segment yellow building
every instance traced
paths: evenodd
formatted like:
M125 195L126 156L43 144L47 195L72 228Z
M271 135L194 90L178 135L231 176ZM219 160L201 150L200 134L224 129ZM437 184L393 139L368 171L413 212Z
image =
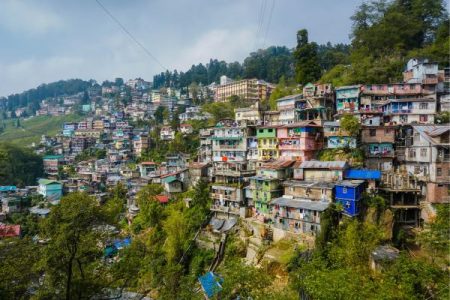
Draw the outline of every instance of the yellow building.
M233 82L218 86L214 88L215 96L215 102L224 102L228 101L228 98L232 96L237 96L247 102L252 103L265 100L269 97L272 90L272 86L268 83L261 80L253 79L247 79Z
M263 161L271 160L273 159L277 159L279 156L278 144L277 133L276 134L277 129L274 127L267 127L265 128L258 128L256 133L258 144L258 160Z

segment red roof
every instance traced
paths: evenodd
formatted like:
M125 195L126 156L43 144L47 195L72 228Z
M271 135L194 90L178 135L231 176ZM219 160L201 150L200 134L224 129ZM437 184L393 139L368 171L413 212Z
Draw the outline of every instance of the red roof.
M182 123L184 124L180 124L180 127L192 127L192 125L187 123Z
M157 200L161 203L168 203L169 199L169 197L165 195L157 195L155 196L156 200Z
M142 165L156 165L156 163L154 162L149 161L145 162L141 162Z
M0 227L0 238L11 237L16 237L20 236L21 226L19 225L9 225L1 224Z

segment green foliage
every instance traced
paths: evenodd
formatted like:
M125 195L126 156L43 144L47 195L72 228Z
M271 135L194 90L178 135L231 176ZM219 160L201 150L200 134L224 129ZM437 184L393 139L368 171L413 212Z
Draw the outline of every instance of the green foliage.
M21 121L20 128L16 128L14 125L13 120L9 120L5 121L5 129L0 135L0 142L8 142L21 146L28 145L34 142L35 143L39 142L42 135L46 135L50 136L55 135L61 130L64 122L75 122L80 120L83 118L78 115L67 115L63 116L41 116L33 117L29 119Z
M39 233L39 220L37 216L32 215L28 213L14 213L7 217L10 224L19 224L21 227L21 236L29 237L33 237L37 234Z
M256 78L263 79L269 82L278 82L281 77L292 78L293 74L292 66L293 62L293 58L288 48L286 47L271 46L271 47L253 52L244 60L243 67L244 68L243 77L248 78Z
M42 158L36 155L29 150L18 147L11 144L4 143L0 143L0 182L4 185L16 185L22 187L26 185L34 185L36 182L36 178L42 176L43 172L43 165Z
M435 123L438 124L446 124L450 123L450 113L449 111L445 111L436 115Z
M450 260L449 254L450 242L449 238L450 234L450 224L448 220L450 213L450 206L447 204L440 204L436 206L437 213L436 218L429 223L425 224L424 229L420 234L418 239L420 244L424 246L430 253L432 258L438 257L443 258L448 261Z
M385 266L382 273L372 271L369 267L369 255L382 238L382 233L374 224L362 223L357 220L346 220L338 227L334 228L327 245L328 252L316 251L312 256L300 254L290 273L291 283L294 288L314 299L423 299L430 298L439 299L449 292L446 284L448 272L426 262L403 255L392 263Z
M104 243L108 234L100 229L93 229L101 224L102 216L97 202L94 198L82 193L73 193L62 198L59 205L53 207L49 216L42 224L42 237L48 239L42 258L42 264L45 274L43 287L39 289L38 296L44 298L57 294L66 299L76 299L87 298L98 293L104 288L106 278L103 274L104 270L100 260L103 250L98 246Z
M277 104L276 100L277 100L283 97L297 93L300 93L301 91L297 89L297 87L292 83L287 84L284 76L282 76L278 84L274 90L272 92L269 99L269 103L268 103L271 110L276 110Z
M218 123L220 120L230 118L234 118L234 109L235 107L229 102L214 102L212 103L208 103L203 105L202 107L202 111L210 113L213 117L210 121L210 125L212 126Z
M427 57L437 62L442 66L449 66L449 36L448 13L445 9L444 1L438 0L386 1L380 0L379 1L363 2L352 17L353 24L352 35L352 47L350 53L350 66L346 66L349 62L341 62L322 77L321 82L331 82L335 85L344 85L358 83L380 83L400 81L404 65L409 57Z
M166 108L162 106L158 106L154 114L154 117L156 121L158 124L162 124L163 123L165 114Z
M220 269L220 273L224 280L223 285L222 283L223 289L221 295L223 299L234 299L238 296L244 299L251 297L253 299L264 299L268 292L268 287L270 286L272 278L265 272L261 272L261 270L253 266L249 266L243 263L241 260L231 258L226 261L226 265Z
M340 120L340 127L345 131L349 133L352 137L356 137L358 136L361 129L361 125L359 121L355 116L349 114L345 114Z
M164 206L154 200L154 196L162 191L160 185L150 185L144 188L138 195L138 202L140 209L138 216L134 219L131 226L136 234L130 247L124 251L119 262L115 264L112 273L117 286L125 285L144 294L155 292L163 299L191 299L196 296L192 293L198 277L209 264L213 255L210 251L198 250L191 241L195 234L205 222L210 202L208 185L204 182L199 182L193 189L180 196L179 200L175 200ZM190 206L188 209L180 199L187 196L191 198ZM190 245L190 251L186 251Z
M318 46L316 43L308 41L308 33L306 29L302 29L297 32L297 46L293 54L295 62L296 81L301 84L305 84L311 82L316 82L320 78L322 69L320 69L318 53Z
M64 95L72 95L87 90L91 85L91 81L84 81L80 79L71 79L69 80L62 80L55 82L47 84L41 84L36 88L25 91L19 94L12 94L7 97L7 111L13 111L19 107L31 107L31 113L34 114L39 108L41 101L47 98L63 96Z
M40 256L40 249L38 245L33 242L30 238L24 239L9 239L0 243L0 259L1 263L0 272L0 299L28 299L30 287L37 283L40 276L38 261Z
M331 149L324 149L319 152L316 158L321 161L346 161L352 166L362 166L364 161L364 151L358 148L354 149L348 148L333 148Z
M104 159L106 156L106 150L102 149L94 148L91 148L83 150L83 152L79 154L75 157L75 161L78 162L87 160L92 159Z

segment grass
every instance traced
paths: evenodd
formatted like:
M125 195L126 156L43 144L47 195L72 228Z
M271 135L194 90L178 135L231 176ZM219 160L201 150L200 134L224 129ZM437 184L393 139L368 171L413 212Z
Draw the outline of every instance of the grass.
M20 128L15 127L16 120L5 120L4 123L6 127L4 131L0 135L0 142L7 142L23 146L28 146L35 142L35 143L40 141L42 135L53 136L62 130L62 126L64 122L69 122L80 121L84 117L75 114L60 116L55 117L51 116L39 116L26 119L20 119Z

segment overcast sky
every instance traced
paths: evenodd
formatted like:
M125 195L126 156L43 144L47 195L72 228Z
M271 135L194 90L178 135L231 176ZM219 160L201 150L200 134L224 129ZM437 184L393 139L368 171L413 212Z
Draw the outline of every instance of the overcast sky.
M139 0L135 1L101 0L102 4L168 69L187 70L192 64L205 63L211 58L228 61L241 61L251 52L259 48L275 45L295 46L296 30L303 28L308 29L310 40L320 43L348 43L351 26L350 17L362 0L173 0ZM93 78L99 81L121 77L125 79L140 77L151 81L154 74L163 71L162 67L152 59L122 31L94 0L36 0L32 1L10 0L0 0L0 96L29 89L41 84L63 79L75 78L88 79ZM265 12L260 26L260 10Z

